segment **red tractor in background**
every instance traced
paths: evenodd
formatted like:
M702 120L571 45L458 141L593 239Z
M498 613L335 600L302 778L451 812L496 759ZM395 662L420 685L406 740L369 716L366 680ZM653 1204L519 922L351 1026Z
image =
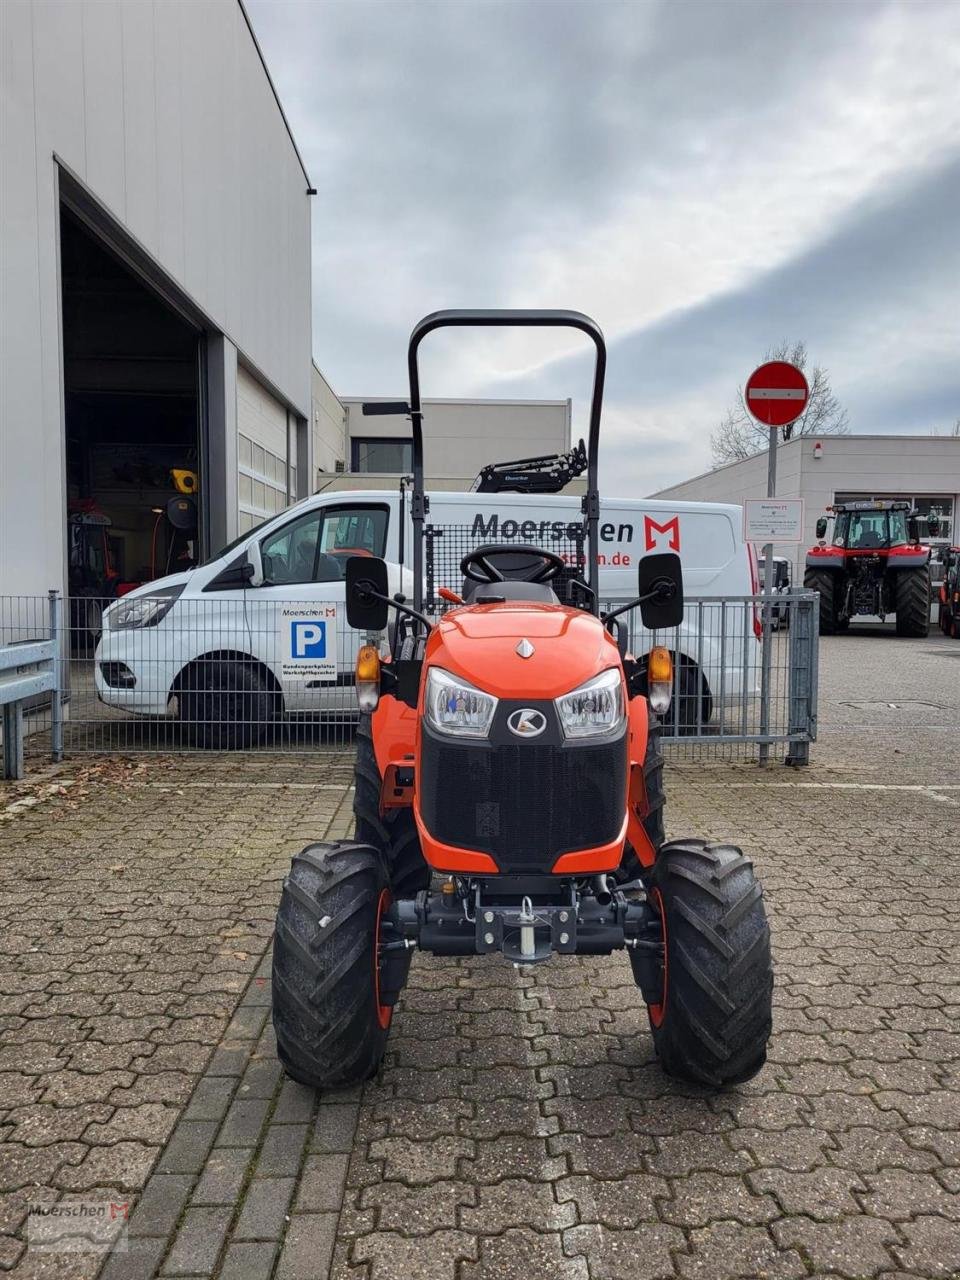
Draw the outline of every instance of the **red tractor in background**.
M930 586L930 547L920 544L918 516L907 501L863 500L836 504L827 509L830 515L819 518L815 531L820 543L807 551L804 587L820 593L820 632L827 635L847 629L852 617L895 615L897 635L924 638L929 630L931 597ZM939 521L933 512L928 518L928 530L934 538L939 532ZM830 517L835 521L830 543L825 542Z

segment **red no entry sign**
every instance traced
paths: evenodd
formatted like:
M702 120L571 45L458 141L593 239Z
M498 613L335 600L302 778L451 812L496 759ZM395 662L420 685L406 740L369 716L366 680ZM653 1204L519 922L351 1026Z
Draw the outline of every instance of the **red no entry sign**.
M748 410L757 420L770 427L784 426L794 421L804 412L809 396L809 388L804 375L800 369L789 363L781 361L771 361L760 366L751 375L746 384L745 395Z

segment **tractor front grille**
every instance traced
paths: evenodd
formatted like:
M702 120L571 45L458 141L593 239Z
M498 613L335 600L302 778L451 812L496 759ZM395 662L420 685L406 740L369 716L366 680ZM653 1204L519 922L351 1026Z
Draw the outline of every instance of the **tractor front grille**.
M451 846L491 854L502 872L549 872L560 854L607 844L618 837L626 809L627 754L624 734L594 745L573 742L554 745L459 742L449 737L440 738L424 726L418 800L425 825L434 838Z

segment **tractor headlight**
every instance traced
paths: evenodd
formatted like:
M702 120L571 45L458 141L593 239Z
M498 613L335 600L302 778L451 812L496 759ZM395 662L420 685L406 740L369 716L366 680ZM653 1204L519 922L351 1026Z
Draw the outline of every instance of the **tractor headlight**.
M496 697L478 690L468 682L438 667L431 667L428 674L425 705L426 718L433 727L441 732L457 736L482 738L488 735L498 701Z
M160 588L149 594L122 598L104 613L104 630L138 629L157 625L169 611L184 590L184 583L170 587Z
M619 669L611 668L555 701L564 734L568 738L583 738L612 732L620 726L624 717L623 683Z

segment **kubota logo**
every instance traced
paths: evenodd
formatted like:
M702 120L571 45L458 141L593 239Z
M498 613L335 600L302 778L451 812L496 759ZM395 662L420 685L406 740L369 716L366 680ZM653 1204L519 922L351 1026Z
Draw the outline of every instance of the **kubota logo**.
M648 551L656 549L658 545L658 539L656 535L669 535L667 545L670 550L680 553L680 540L679 517L675 516L664 523L660 524L648 515L644 515L644 533L645 549Z
M547 728L547 721L545 715L538 710L531 708L521 708L510 714L507 719L507 725L511 732L517 736L528 738L539 736Z

